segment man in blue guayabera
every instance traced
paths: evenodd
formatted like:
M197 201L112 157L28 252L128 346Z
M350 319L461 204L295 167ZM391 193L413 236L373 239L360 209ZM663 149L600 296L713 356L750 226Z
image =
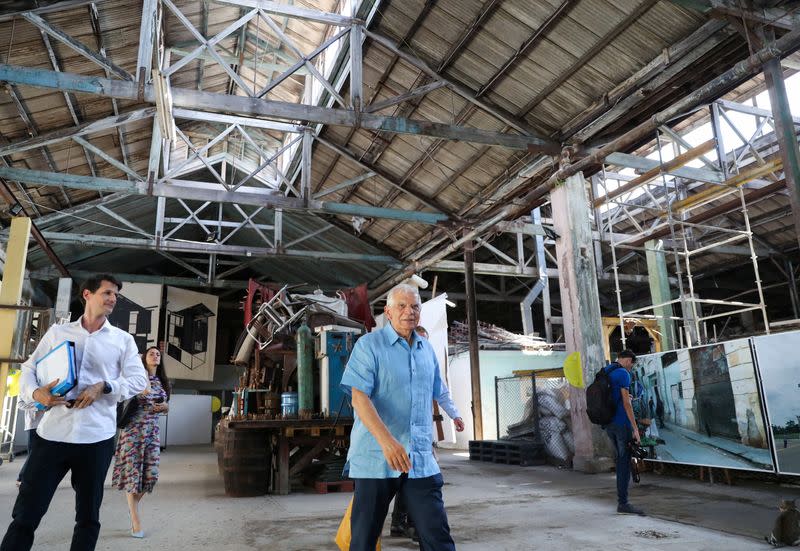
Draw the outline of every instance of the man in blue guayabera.
M446 389L440 378L438 363L433 349L427 340L416 334L415 329L419 322L421 303L417 288L402 284L395 287L388 293L385 313L389 323L385 327L364 336L357 341L340 383L344 391L351 394L355 416L345 473L356 481L351 516L351 551L374 551L391 501L398 492L405 498L411 519L416 527L420 548L429 551L455 551L442 498L443 479L432 452L431 437L432 400L443 400Z

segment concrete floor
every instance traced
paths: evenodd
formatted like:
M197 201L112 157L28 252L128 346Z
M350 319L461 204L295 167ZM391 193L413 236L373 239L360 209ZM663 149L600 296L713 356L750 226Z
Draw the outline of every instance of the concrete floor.
M469 461L466 457L444 452L440 458L446 482L444 493L454 538L460 551L553 549L598 550L735 550L771 549L758 538L770 528L780 497L800 497L800 487L769 485L728 486L649 474L631 491L632 502L648 510L650 517L635 517L615 514L614 474L586 475L549 467L519 467ZM318 495L308 493L235 499L226 497L211 447L171 447L162 455L161 478L154 493L143 500L145 541L130 538L124 495L108 488L102 511L102 527L98 549L121 551L142 549L224 551L230 550L311 551L336 549L332 539L351 494L341 493ZM34 549L45 551L66 549L71 535L74 493L65 482L56 494L49 512L37 533ZM0 467L0 524L5 530L16 494L15 477L24 457ZM418 549L408 540L386 537L382 548L387 551Z

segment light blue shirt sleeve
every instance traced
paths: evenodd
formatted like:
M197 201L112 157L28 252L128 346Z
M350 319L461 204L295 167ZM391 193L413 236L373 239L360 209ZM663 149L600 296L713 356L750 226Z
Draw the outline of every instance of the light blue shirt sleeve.
M375 384L377 362L371 349L368 345L368 338L364 337L357 341L347 363L340 385L342 389L348 396L352 396L352 387L371 397Z
M454 420L457 418L461 417L459 412L453 401L450 392L443 380L440 383L440 395L435 399L439 405L447 414L450 418Z
M452 420L460 417L459 413L451 397L449 390L443 380L441 379L439 365L435 353L433 353L434 373L434 381L433 386L434 392L433 399L435 399L439 405L448 415Z

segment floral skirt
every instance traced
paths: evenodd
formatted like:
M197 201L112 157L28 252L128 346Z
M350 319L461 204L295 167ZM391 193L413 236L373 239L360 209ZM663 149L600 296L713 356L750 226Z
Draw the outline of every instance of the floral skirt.
M112 486L119 490L123 490L129 493L151 493L159 476L160 444L159 429L156 416L147 416L151 419L144 419L139 422L133 422L127 427L121 430L117 444L112 477Z

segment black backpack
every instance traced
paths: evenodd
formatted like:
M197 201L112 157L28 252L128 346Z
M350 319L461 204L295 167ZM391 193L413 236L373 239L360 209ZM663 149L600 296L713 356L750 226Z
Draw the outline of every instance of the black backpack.
M612 387L610 373L616 369L623 367L619 365L610 370L603 368L597 373L594 380L586 389L587 411L588 416L591 422L598 425L606 425L611 423L616 412L616 404L613 398Z

